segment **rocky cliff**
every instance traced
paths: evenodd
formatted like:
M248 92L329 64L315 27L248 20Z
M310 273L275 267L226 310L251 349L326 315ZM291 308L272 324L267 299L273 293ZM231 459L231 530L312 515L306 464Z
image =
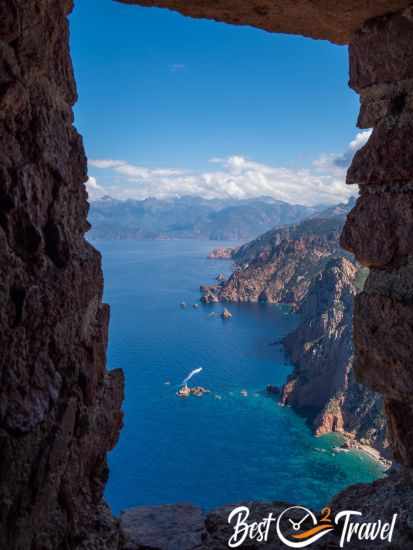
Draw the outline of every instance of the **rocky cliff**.
M317 435L333 432L341 432L366 445L374 447L385 457L389 457L386 425L382 397L356 382L353 367L352 320L353 316L353 300L358 290L356 285L359 269L353 262L345 258L337 258L329 261L322 272L316 277L300 307L301 319L299 326L284 339L285 346L295 365L294 371L283 388L281 402L285 405L289 405L302 412L308 417Z
M339 236L345 220L345 213L307 220L299 224L272 230L240 248L231 257L236 262L237 268L227 282L216 290L204 295L204 301L254 302L287 303L297 309L309 290L311 282L323 269L327 262L333 257L341 257L343 252L339 245Z
M347 0L345 10L341 0L314 0L310 2L306 0L221 0L207 3L203 0L159 0L115 0L122 3L161 7L172 9L189 16L216 20L237 25L249 25L272 32L292 33L319 39L326 39L336 43L345 44L350 42L355 31L368 19L377 17L400 10L410 4L410 0Z
M340 432L374 447L383 455L389 456L382 399L372 391L356 383L353 367L352 323L354 297L363 285L367 274L339 247L339 237L345 218L346 207L326 210L323 218L315 218L293 226L274 230L243 246L233 254L233 258L239 266L226 283L201 288L204 292L204 301L264 301L274 303L289 303L301 316L300 324L295 331L285 338L284 344L295 365L295 369L282 391L281 403L290 405L308 417L316 434Z
M86 162L81 138L73 125L72 106L77 97L68 48L68 14L72 7L71 1L44 0L30 1L7 0L0 3L0 350L0 548L10 550L52 550L113 545L118 537L114 522L103 501L103 493L108 474L106 454L116 443L122 420L123 374L119 371L107 372L105 363L109 308L102 303L103 283L100 254L83 239L87 229Z

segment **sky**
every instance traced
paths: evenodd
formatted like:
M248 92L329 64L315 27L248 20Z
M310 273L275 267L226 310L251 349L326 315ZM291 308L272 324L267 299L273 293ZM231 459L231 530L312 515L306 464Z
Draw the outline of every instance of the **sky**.
M370 131L359 132L355 126L359 104L357 95L348 88L347 49L326 42L291 36L270 34L256 29L187 18L167 10L124 5L108 0L80 0L71 16L71 46L80 99L75 108L75 124L83 136L89 161L89 197L93 199L108 194L118 199L199 195L205 198L251 198L264 195L294 203L308 204L337 203L358 191L344 184L345 171L355 151L366 142Z

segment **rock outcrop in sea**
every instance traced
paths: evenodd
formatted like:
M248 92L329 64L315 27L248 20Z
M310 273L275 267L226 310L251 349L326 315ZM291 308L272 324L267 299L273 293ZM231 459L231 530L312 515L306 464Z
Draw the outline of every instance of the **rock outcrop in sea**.
M177 393L177 396L181 398L186 398L192 396L200 397L207 393L211 393L209 392L211 391L201 386L190 387L185 385L180 388Z
M230 260L233 256L237 249L229 247L220 247L212 250L208 255L208 259Z
M231 312L226 308L225 308L221 314L221 318L224 320L228 320L232 318L233 316Z

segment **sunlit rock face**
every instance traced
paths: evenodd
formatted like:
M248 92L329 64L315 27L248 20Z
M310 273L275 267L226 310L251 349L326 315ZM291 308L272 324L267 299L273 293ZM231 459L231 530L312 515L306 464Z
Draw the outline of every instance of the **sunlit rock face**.
M338 44L346 44L351 41L352 33L358 29L366 20L399 10L410 5L410 0L348 0L344 2L339 0L191 0L114 0L122 3L156 7L169 8L191 17L211 19L233 24L253 26L271 32L277 32L301 35L319 39L326 39Z
M348 183L359 183L361 195L354 210L349 215L342 237L342 246L354 253L361 263L371 268L364 292L355 298L354 335L356 351L355 369L360 380L385 396L390 433L396 458L407 466L413 466L413 437L411 431L413 419L413 363L412 358L413 336L413 268L411 259L413 252L413 158L412 152L413 118L413 9L409 8L400 13L367 22L355 35L350 45L350 85L361 95L360 127L374 127L368 143L356 154L347 176Z
M41 550L78 547L98 531L101 540L116 538L111 517L105 510L102 495L107 476L106 453L115 443L121 423L120 407L123 389L122 372L106 372L105 362L109 308L102 304L103 281L100 255L85 240L88 207L83 183L86 179L86 162L81 138L73 126L72 106L77 96L69 53L67 15L72 6L68 1L46 0L0 0L0 9L0 377L0 549Z

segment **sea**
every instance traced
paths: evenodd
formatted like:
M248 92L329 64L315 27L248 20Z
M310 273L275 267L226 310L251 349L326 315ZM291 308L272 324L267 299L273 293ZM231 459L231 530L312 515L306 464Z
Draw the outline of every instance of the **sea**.
M315 438L305 419L288 407L279 406L277 398L266 393L267 384L281 386L292 370L292 365L278 341L297 326L299 319L288 307L266 304L225 304L234 317L228 321L221 320L222 304L200 305L199 284L213 284L218 273L231 274L231 261L209 260L206 255L218 243L192 240L167 240L162 241L118 241L93 243L102 252L105 281L105 299L111 309L108 369L123 368L126 380L126 395L124 403L124 425L118 444L109 456L110 475L105 496L115 513L132 506L174 503L192 503L206 510L222 505L251 500L283 501L319 510L340 490L353 483L369 482L384 475L383 467L360 452L335 452L341 440L336 434ZM201 369L190 381L188 385L201 385L211 391L201 397L179 398L176 393L182 382L193 369ZM224 242L219 246L230 246L234 243ZM183 310L182 301L189 306Z

